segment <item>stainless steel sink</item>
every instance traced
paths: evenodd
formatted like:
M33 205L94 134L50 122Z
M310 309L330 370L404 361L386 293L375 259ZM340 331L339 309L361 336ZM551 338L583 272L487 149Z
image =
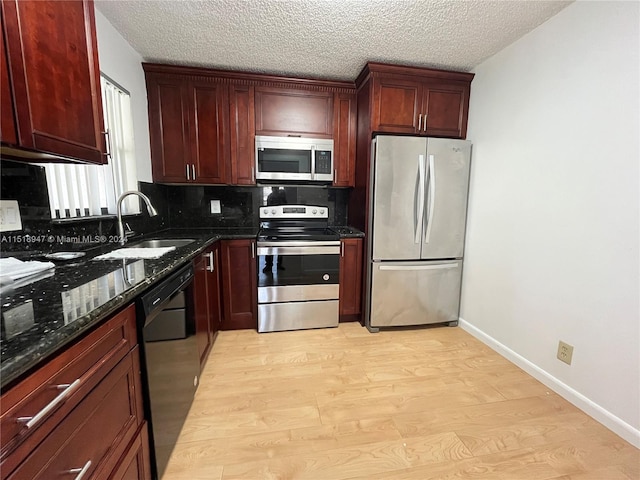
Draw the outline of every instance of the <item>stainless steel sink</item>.
M126 244L126 248L149 248L176 247L181 247L189 244L194 242L194 239L151 239L132 244Z

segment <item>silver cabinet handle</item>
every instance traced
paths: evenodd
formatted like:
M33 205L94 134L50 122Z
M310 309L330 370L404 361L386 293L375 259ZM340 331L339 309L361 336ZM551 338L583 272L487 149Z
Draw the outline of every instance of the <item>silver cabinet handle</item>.
M425 193L424 189L425 185L424 177L425 177L424 155L418 155L418 186L417 208L415 208L416 214L415 224L414 241L415 245L420 243L421 228L423 220L424 208L424 197Z
M209 252L209 253L205 255L209 258L209 263L206 267L206 270L210 272L214 272L214 252Z
M190 171L189 166L190 165L186 164L186 179L189 180L190 180Z
M192 180L196 181L196 173L195 164L193 164L191 165L192 171Z
M76 379L72 384L61 384L56 386L56 388L62 390L59 394L33 417L18 417L17 421L25 424L26 428L30 429L37 425L41 421L53 410L69 396L75 390L80 386L80 379Z
M424 115L423 130L425 133L427 130L427 114L425 113Z
M334 183L336 183L337 175L337 169L334 169L334 171L332 181Z
M434 159L434 155L429 155L429 166L428 170L429 176L429 205L427 215L427 223L425 235L425 243L429 243L433 220L435 205L436 185L435 172Z
M72 474L77 474L74 480L82 480L82 479L85 475L91 466L92 464L91 460L90 460L86 462L86 464L81 468L76 468L68 470L67 473Z
M111 150L110 137L110 133L108 129L103 132L102 132L105 138L105 147L106 153L105 151L105 156L110 159L111 157Z
M419 114L419 120L418 131L421 131L422 121L422 114Z
M251 250L252 258L255 258L255 242L251 242Z
M252 164L251 171L251 181L255 181L255 168Z
M345 242L341 241L341 257L344 257L344 243Z

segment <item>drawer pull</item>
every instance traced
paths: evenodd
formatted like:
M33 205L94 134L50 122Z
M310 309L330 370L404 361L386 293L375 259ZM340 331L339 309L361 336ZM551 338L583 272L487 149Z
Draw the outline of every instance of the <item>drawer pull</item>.
M92 463L90 459L82 468L76 468L68 470L67 473L72 474L77 474L74 480L82 480L82 479L85 475L91 466Z
M17 421L25 424L26 428L30 429L37 425L42 420L74 391L80 386L80 379L76 379L73 383L57 385L56 388L62 390L58 395L33 417L18 417Z

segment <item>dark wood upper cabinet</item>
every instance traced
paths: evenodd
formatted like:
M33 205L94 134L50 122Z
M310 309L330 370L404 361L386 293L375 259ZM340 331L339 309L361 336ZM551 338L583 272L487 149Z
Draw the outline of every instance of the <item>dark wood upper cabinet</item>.
M32 1L2 0L2 28L6 43L9 77L17 127L17 145L30 151L21 156L21 149L3 150L3 154L20 157L25 156L38 160L72 159L100 164L106 162L103 117L93 1ZM2 120L9 116L5 111L9 103L2 100ZM3 132L2 142L10 143L10 137Z
M357 119L356 102L356 97L355 93L336 93L334 97L334 118L333 125L334 131L333 135L334 143L334 186L345 187L355 186L355 166L356 144L356 123Z
M227 86L204 79L202 80L192 80L187 84L188 105L191 109L189 117L190 123L189 127L191 138L191 162L196 167L191 179L195 183L216 184L227 183L226 166L228 155L226 150L229 146L228 139L228 109Z
M363 246L363 240L359 238L349 238L341 240L341 249L339 291L340 315L357 315L361 313L362 272Z
M418 116L421 105L421 84L417 81L383 77L374 79L373 98L374 109L371 113L374 130L382 131L390 133L404 133L411 134L416 133Z
M240 239L221 241L223 306L224 312L221 326L221 330L250 329L257 329L257 280L255 250L255 239Z
M247 85L236 85L232 84L229 88L230 106L230 113L231 181L232 185L250 185L255 184L255 110L254 105L255 87Z
M1 36L0 41L0 53L1 57L0 62L0 100L1 104L0 111L1 116L0 121L0 141L10 145L17 145L17 134L12 96L6 51L4 36L0 31Z
M359 88L370 82L371 86L370 117L370 128L372 132L407 134L455 138L466 138L470 85L474 74L370 63L365 68L356 81Z
M326 91L317 91L295 88L255 87L255 116L256 124L255 131L257 135L296 136L302 136L320 138L333 138L333 93Z
M148 101L153 180L160 183L193 183L216 184L227 183L228 139L228 90L227 86L207 78L189 77L155 72L145 65Z

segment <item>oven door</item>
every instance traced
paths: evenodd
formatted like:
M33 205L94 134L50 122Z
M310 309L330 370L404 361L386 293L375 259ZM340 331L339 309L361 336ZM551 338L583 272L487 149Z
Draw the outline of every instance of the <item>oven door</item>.
M280 242L258 242L257 247L258 275L258 331L263 332L337 326L339 318L338 306L339 286L340 241L282 241Z

